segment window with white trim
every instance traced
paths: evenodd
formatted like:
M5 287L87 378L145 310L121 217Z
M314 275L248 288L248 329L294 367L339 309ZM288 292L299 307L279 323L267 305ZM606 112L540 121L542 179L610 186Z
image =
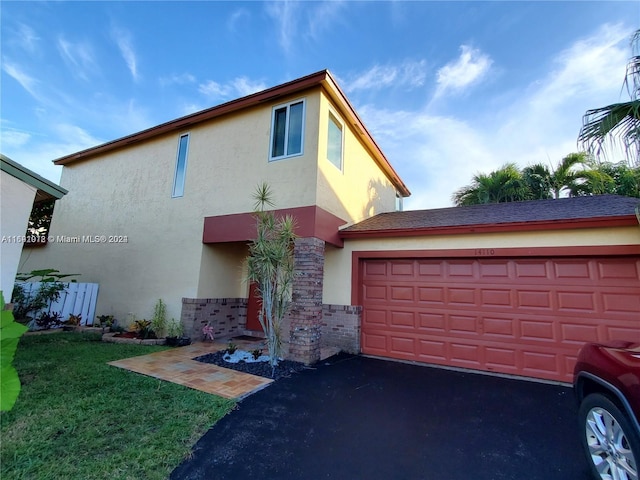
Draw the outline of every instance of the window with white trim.
M189 134L180 135L178 146L177 156L172 195L173 198L178 197L182 197L184 193L184 189L186 173L189 139Z
M304 100L298 100L288 104L278 106L273 109L270 148L270 160L275 160L303 154L305 105Z
M327 153L327 159L339 169L342 170L343 154L343 125L333 114L329 113L328 130Z

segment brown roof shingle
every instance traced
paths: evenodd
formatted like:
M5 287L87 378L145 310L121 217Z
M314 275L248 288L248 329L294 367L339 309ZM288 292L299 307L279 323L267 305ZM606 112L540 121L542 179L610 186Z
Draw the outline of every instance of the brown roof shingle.
M423 210L382 213L341 230L341 236L346 237L375 236L390 236L397 235L486 231L538 229L544 226L548 228L586 227L602 225L633 225L637 221L635 213L636 207L640 205L640 199L613 195L598 195L558 199L491 204Z

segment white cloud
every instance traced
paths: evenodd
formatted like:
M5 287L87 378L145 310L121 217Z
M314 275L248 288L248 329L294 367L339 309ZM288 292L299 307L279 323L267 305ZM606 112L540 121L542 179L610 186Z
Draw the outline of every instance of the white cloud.
M457 60L450 62L438 70L437 75L437 89L434 97L439 97L448 91L458 92L482 80L488 72L493 62L491 58L479 50L463 44L460 48L461 53Z
M40 99L37 89L39 82L23 71L21 67L5 58L2 63L2 70L17 81L30 95L36 99Z
M351 92L359 90L364 90L379 89L391 87L397 87L416 88L424 85L426 76L426 63L424 60L418 61L411 61L407 60L399 64L375 65L368 70L344 82L346 92Z
M199 92L208 97L216 100L223 99L233 99L252 94L267 88L263 82L251 80L243 76L242 77L238 77L225 84L221 84L212 80L211 80L199 85Z
M73 43L60 36L57 42L58 49L64 61L70 69L73 74L86 81L89 75L94 73L98 68L90 45L83 42Z
M111 33L113 39L116 43L125 62L131 74L134 81L136 82L140 80L140 76L137 65L137 58L134 50L130 32L114 26Z
M18 26L18 30L12 42L15 46L15 44L19 45L22 49L32 54L37 52L40 39L32 28L26 24L20 23Z
M167 77L163 77L158 80L161 86L165 87L173 84L182 85L188 84L196 82L196 77L188 73L184 73L179 75L175 74Z
M30 133L9 127L3 126L0 130L0 143L5 151L8 148L18 148L23 146L29 141L31 137Z
M303 37L315 41L321 40L323 34L337 22L339 23L345 21L341 11L347 6L347 2L339 1L303 2L292 0L280 0L266 3L265 9L267 14L273 19L277 31L278 41L285 53L289 53L292 48L294 39L299 40L301 31Z
M577 151L576 141L583 114L587 109L613 103L619 95L626 62L629 56L628 41L629 33L620 25L606 25L559 52L552 60L550 70L531 80L528 86L511 85L505 93L514 99L509 105L480 113L479 117L470 117L466 111L455 115L441 116L433 114L428 105L409 111L393 111L377 109L372 105L358 108L362 118L393 165L413 193L405 202L405 209L437 208L451 206L451 195L459 188L470 183L472 176L478 172L487 173L509 162L514 162L521 167L534 163L556 164L569 153Z
M249 19L251 15L249 11L245 8L238 8L232 13L227 21L227 29L232 32L235 32L241 29L240 26Z

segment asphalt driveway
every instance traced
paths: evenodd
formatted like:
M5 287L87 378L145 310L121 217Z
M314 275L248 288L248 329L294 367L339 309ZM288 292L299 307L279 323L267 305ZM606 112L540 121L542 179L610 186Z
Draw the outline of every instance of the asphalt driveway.
M355 356L337 355L313 368L278 382L244 400L199 440L194 449L194 456L176 468L170 478L174 480L219 479L317 479L531 480L589 480L588 469L580 449L573 392L566 387L431 368Z

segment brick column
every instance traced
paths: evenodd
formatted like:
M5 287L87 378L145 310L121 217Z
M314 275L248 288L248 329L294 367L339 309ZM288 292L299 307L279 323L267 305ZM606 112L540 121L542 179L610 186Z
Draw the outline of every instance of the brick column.
M322 311L324 252L325 241L315 238L300 238L295 241L294 257L295 261L295 277L293 285L292 302L289 316L290 320L290 333L289 358L310 365L320 360L320 347Z

